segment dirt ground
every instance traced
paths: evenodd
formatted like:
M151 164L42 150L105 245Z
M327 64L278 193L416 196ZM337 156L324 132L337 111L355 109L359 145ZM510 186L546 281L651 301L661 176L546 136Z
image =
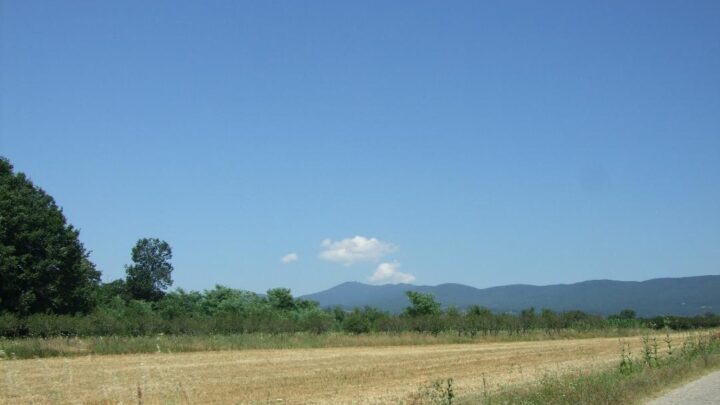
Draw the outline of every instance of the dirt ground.
M498 343L416 346L265 350L98 356L0 361L0 403L124 403L128 404L181 403L301 403L324 404L351 403L361 404L406 402L423 385L437 379L453 378L456 396L496 389L503 385L535 380L545 374L606 367L619 361L621 340L631 344L637 356L641 344L640 337Z

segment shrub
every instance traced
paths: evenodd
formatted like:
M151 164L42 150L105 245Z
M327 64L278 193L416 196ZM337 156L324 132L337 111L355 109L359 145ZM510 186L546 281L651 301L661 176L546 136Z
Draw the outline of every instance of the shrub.
M343 322L342 327L344 331L355 334L367 333L370 332L371 326L370 320L368 318L365 313L357 309L346 315L346 316Z
M306 311L300 315L299 324L299 328L304 331L307 331L312 333L319 334L326 332L332 327L333 321L333 316L326 312L318 309Z

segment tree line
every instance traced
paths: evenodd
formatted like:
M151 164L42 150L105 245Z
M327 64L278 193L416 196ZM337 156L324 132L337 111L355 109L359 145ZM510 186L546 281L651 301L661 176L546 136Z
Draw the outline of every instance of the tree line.
M720 317L710 314L691 318L667 317L652 319L637 319L631 311L608 317L577 311L558 312L547 309L537 311L531 308L515 313L498 313L482 306L473 306L463 309L452 307L443 309L430 293L407 291L408 305L402 313L396 314L370 307L347 309L341 307L321 308L317 302L294 297L288 288L273 288L264 295L217 285L212 289L201 292L178 289L164 294L158 301L137 300L104 290L101 301L93 311L87 314L74 315L45 313L21 317L10 313L0 314L0 336L12 337L91 336L140 336L161 334L176 335L204 335L250 333L265 333L272 334L304 332L318 334L329 332L342 332L351 334L417 332L434 334L453 333L464 336L521 335L539 331L549 335L558 334L569 330L582 332L612 329L652 327L656 328L689 329L720 326Z
M317 302L293 297L288 288L274 288L263 295L222 286L201 292L178 289L168 292L173 283L172 249L168 243L157 238L140 238L131 251L131 264L126 267L126 277L107 283L100 283L100 273L89 259L89 254L79 239L79 231L69 224L52 197L35 185L22 173L15 173L8 159L0 158L0 336L11 337L34 336L83 336L172 334L281 333L301 332L320 333L331 331L356 333L416 331L426 333L454 332L465 335L509 333L520 334L535 330L554 333L567 329L581 330L649 326L682 329L720 326L720 317L710 314L693 318L665 317L649 320L638 319L631 309L607 318L578 311L559 312L530 308L517 313L493 313L490 309L478 306L461 309L454 307L443 309L431 294L407 291L408 305L402 313L394 314L369 307L349 309L343 308L321 308Z

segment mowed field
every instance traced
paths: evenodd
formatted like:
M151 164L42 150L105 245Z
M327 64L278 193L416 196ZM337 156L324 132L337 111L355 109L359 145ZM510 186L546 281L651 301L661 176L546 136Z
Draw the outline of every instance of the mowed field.
M359 404L408 402L421 386L437 379L453 378L456 395L461 396L493 390L505 385L533 381L547 373L560 373L594 369L616 365L620 357L621 341L629 343L637 356L641 345L640 337L623 337L522 342L413 346L262 350L93 356L0 361L0 402L9 404L28 403L273 403L309 403L320 404L353 403ZM678 345L682 336L676 335L674 339Z

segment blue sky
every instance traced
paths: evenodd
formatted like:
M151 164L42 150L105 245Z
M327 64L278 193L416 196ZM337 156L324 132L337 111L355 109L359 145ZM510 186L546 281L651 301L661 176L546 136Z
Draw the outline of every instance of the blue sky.
M715 1L391 2L197 1L49 2L0 0L0 153L57 199L107 281L123 276L132 246L139 237L160 237L174 247L175 285L188 289L207 289L216 283L257 291L283 285L298 293L314 292L348 280L379 283L401 281L428 284L459 282L481 287L513 283L552 284L604 278L629 280L719 273L720 246L720 3Z

